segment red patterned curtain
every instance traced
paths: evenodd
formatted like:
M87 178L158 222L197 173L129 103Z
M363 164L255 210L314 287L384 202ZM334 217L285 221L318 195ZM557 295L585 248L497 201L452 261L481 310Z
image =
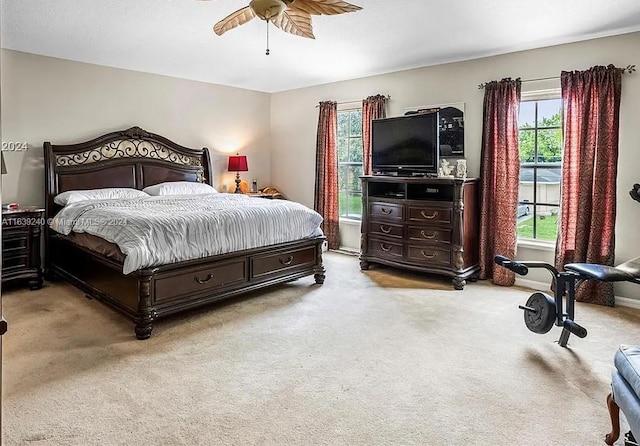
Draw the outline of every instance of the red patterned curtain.
M564 138L561 203L561 215L555 262L557 268L561 270L566 263L580 262L614 265L617 163L618 155L619 111L620 106L622 69L610 66L597 66L585 71L562 72L561 80L564 120ZM576 294L577 301L614 306L613 283L590 281L581 285Z
M316 169L315 202L315 210L323 216L324 220L322 226L323 231L327 239L329 249L339 249L339 228L337 154L336 148L337 128L337 102L326 101L319 104L319 114L317 136Z
M494 255L503 255L509 258L514 258L516 253L517 232L516 228L520 162L518 140L518 116L521 92L521 80L504 79L485 84L483 131L481 154L481 177L482 183L481 198L480 245L480 279L491 278L496 285L511 286L515 281L515 274L509 270L499 267L494 268Z
M363 154L363 170L365 175L372 175L371 160L371 121L374 119L381 119L386 117L386 107L387 97L380 95L376 95L374 96L370 96L362 101L362 118Z

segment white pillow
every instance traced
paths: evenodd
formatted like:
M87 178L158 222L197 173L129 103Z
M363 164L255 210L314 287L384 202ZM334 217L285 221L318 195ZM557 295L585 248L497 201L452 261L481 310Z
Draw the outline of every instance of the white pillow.
M131 188L102 188L104 189L82 190L72 190L61 193L54 197L54 202L59 205L64 206L78 201L87 200L120 199L129 199L146 197L150 196L143 191Z
M213 194L218 193L215 188L205 183L181 181L179 182L167 182L145 187L143 191L152 196L173 195L198 194Z

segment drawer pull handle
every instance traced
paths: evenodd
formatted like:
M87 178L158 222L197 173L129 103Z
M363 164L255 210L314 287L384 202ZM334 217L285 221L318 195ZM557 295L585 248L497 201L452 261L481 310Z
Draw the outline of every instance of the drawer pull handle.
M292 262L294 258L293 256L289 256L286 260L280 259L279 259L281 263L282 264L286 266L291 265Z
M420 230L422 231L420 232L423 237L427 239L433 239L437 236L438 232L436 231L432 234L431 235L427 235L424 230Z
M381 207L381 212L384 214L388 215L392 213L392 209L382 208Z
M392 228L393 227L389 227L391 226L385 227L384 225L380 225L380 229L382 233L389 234L391 232Z
M387 245L383 243L380 243L380 247L384 252L388 252L390 251L392 247L391 245Z
M425 214L425 211L420 211L421 216L426 219L433 219L437 217L438 215L438 211L435 211L430 215Z
M197 283L201 284L205 284L209 282L214 276L214 275L210 273L205 277L207 278L202 279L196 276L194 278Z
M431 254L427 254L424 250L421 250L421 255L422 253L423 257L430 259L434 258L438 256L438 252L437 251Z

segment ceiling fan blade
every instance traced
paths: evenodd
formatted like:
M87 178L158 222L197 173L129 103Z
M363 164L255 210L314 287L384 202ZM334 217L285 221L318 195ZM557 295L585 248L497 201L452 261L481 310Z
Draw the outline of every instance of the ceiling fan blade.
M348 3L342 0L295 0L290 4L288 6L289 10L299 10L314 15L334 15L357 11L362 9L361 7Z
M223 19L214 25L213 30L217 35L221 35L227 31L246 23L255 17L255 12L248 6L236 11Z
M307 12L301 10L291 9L287 9L275 18L270 21L277 27L288 33L307 38L315 39L312 28L311 17Z

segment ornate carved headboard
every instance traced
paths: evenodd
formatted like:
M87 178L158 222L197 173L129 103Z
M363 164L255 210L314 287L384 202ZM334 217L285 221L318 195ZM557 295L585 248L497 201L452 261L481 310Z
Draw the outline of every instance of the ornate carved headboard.
M44 143L46 203L46 218L52 217L57 209L52 199L59 193L70 190L81 190L114 187L127 187L141 189L147 186L168 181L186 181L211 183L209 151L205 148L197 150L181 146L159 135L148 132L138 127L133 127L127 130L113 132L85 142L69 145L53 145L49 142Z

